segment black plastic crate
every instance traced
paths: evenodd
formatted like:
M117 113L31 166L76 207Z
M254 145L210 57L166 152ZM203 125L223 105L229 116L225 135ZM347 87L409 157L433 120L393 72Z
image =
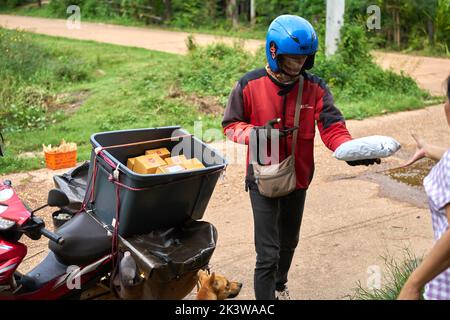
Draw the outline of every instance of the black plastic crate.
M111 165L118 166L118 181L123 185L136 189L145 189L136 191L125 188L120 188L120 223L119 232L121 236L125 237L147 233L152 230L177 226L182 224L189 219L197 220L202 218L219 177L226 166L226 160L214 150L200 140L192 136L183 138L178 141L162 141L110 149L102 151L108 162L96 155L95 148L104 147L168 138L175 136L188 135L189 133L177 126L117 131L98 133L91 136L91 142L93 146L89 171L89 183L86 195L88 198L92 187L91 181L95 160L98 168L94 186L94 193L95 197L93 203L88 203L88 208L93 209L98 218L107 225L111 225L116 215L117 202L116 197L116 185L111 180L114 175L114 170ZM132 171L126 167L127 158L143 155L146 150L165 147L172 152L180 147L180 143L191 148L183 153L188 159L194 157L202 161L206 168L169 174L142 175Z

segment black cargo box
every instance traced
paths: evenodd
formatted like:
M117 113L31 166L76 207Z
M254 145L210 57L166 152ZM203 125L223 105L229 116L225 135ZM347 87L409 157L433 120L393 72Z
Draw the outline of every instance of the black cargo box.
M197 220L202 218L219 177L226 166L226 160L214 150L200 140L192 136L182 138L175 141L170 140L140 144L124 147L107 149L102 152L107 161L95 153L96 148L169 138L175 136L188 135L188 132L177 126L169 127L153 128L96 133L90 138L93 148L89 170L89 182L91 179L95 161L98 168L94 186L95 201L88 203L88 208L93 210L99 219L107 225L111 225L116 215L117 200L116 195L117 185L110 179L115 175L111 163L119 169L118 182L130 188L120 188L120 223L119 232L121 236L126 237L147 233L152 230L181 225L189 219ZM188 159L195 157L201 161L206 167L201 169L168 174L141 175L130 170L126 165L128 158L143 155L147 149L166 147L172 152L178 150L181 146L185 147L183 153ZM90 182L85 197L89 196L92 186Z

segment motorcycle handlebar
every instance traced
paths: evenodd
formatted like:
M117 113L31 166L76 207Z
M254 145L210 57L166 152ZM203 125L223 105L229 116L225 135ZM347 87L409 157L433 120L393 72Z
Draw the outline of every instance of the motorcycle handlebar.
M60 245L61 245L64 243L64 239L63 237L56 234L44 228L43 228L40 230L42 235L54 242Z

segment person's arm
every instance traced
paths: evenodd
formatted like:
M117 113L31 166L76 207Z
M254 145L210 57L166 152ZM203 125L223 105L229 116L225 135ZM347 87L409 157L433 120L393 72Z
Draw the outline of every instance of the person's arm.
M426 143L422 138L415 134L411 134L416 143L416 151L414 155L404 164L400 167L403 168L409 166L413 164L419 160L426 157L434 160L439 161L448 149L443 147L438 146Z
M448 229L436 243L428 255L421 264L411 275L402 289L398 297L399 300L416 300L420 299L420 291L425 285L427 283L444 271L450 267L450 229ZM448 221L450 221L450 204L447 204L445 208Z
M238 82L233 89L229 97L222 122L222 125L224 133L229 139L237 143L246 144L248 145L251 131L255 125L249 124L248 113L245 109L245 103L243 94L243 90L239 82Z
M448 149L439 146L428 144L427 144L424 149L425 149L425 156L430 158L436 161L439 161Z
M319 85L319 92L318 99L316 103L315 113L315 117L322 141L330 151L334 151L343 143L352 140L351 136L345 125L345 120L339 109L335 106L333 97L329 89L322 80Z

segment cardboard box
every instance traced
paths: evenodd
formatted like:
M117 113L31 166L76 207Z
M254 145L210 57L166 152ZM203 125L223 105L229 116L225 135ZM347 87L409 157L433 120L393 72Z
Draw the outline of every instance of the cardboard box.
M156 154L162 158L163 159L165 159L171 156L170 151L166 148L160 148L156 149L147 150L144 155Z
M200 162L197 158L193 158L191 159L187 159L187 160L183 162L183 166L188 170L193 170L198 169L205 168L201 161Z
M184 161L186 161L187 160L184 155L180 155L178 156L170 157L165 159L165 160L169 165L174 164L178 164L182 165Z
M156 171L158 167L163 166L167 164L162 158L155 154L151 154L153 155L146 155L135 158L135 163L133 169L136 173L145 174L154 174Z
M127 163L127 167L131 170L133 170L135 162L136 157L132 158L128 158Z
M158 167L156 171L156 174L160 174L175 173L179 172L184 171L186 170L184 166L177 164L173 164L175 165L169 165Z

